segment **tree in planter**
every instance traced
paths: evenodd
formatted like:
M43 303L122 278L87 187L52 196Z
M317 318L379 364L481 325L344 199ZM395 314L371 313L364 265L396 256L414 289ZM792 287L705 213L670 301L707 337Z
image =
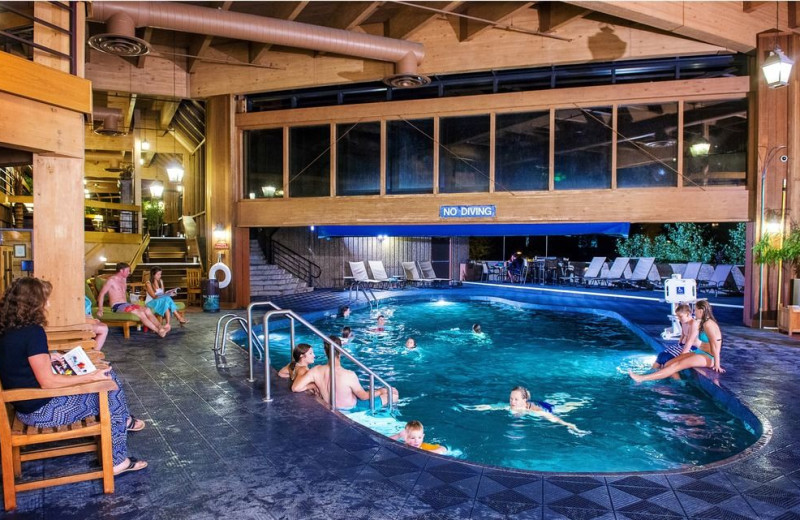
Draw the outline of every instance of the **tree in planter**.
M151 236L159 236L159 232L163 221L164 213L164 202L160 200L145 200L143 203L143 216L147 222L147 229Z
M643 235L631 235L628 239L617 239L617 252L620 256L633 257L655 257L657 261L666 262L686 262L693 261L708 262L713 258L718 246L709 236L708 227L692 223L676 223L664 225L664 232L653 238Z
M776 265L781 262L787 265L791 265L794 269L796 277L800 278L800 226L796 225L792 225L789 232L783 238L782 245L780 241L780 235L776 233L765 233L753 246L754 261L758 264L772 265Z

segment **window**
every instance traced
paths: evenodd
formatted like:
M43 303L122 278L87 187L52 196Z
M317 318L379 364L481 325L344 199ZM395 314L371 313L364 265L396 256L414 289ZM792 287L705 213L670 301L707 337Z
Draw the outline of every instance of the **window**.
M622 188L649 187L673 187L677 185L678 102L673 102L619 106L617 116L617 187Z
M337 146L336 195L375 195L380 193L380 122L369 122L368 123L346 124L337 124Z
M433 119L387 121L387 145L386 194L426 194L433 193Z
M549 146L550 136L549 111L511 114L500 114L496 116L496 150L495 191L518 191L547 190L549 182Z
M244 131L245 165L245 193L242 195L246 198L283 197L283 129Z
M330 195L330 125L321 125L319 126L295 127L290 129L289 170L289 197L318 197Z
M560 109L555 111L555 144L554 177L555 188L563 190L580 189L599 189L611 187L612 123L612 107L593 107L591 108L580 108Z
M684 144L683 148L684 164L684 186L727 185L744 185L746 176L747 147L748 137L748 106L746 98L734 100L691 102L684 103Z
M489 163L490 119L489 115L440 118L439 182L439 192L446 193L489 192Z

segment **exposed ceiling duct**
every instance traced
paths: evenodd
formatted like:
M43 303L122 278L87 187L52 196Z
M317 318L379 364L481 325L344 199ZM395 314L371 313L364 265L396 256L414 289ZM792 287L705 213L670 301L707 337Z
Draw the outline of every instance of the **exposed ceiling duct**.
M395 63L395 74L384 79L387 84L401 88L410 88L427 84L431 79L418 73L418 66L424 58L424 47L419 43L338 29L229 11L207 8L183 3L134 1L130 2L113 2L93 2L89 20L108 23L108 33L90 38L89 45L96 49L107 53L130 56L136 39L131 28L140 27L151 27L217 37L251 41L390 62ZM138 55L145 54L149 51L144 47Z
M94 129L94 133L106 136L119 136L126 135L127 132L119 128L120 120L122 117L122 113L120 109L116 109L105 107L94 107L92 115L93 121L102 121L102 126Z

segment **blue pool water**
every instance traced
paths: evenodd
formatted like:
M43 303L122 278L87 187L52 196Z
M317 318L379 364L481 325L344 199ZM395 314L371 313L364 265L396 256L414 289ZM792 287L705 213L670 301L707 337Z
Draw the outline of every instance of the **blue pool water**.
M652 349L618 320L611 317L571 311L548 311L504 303L431 301L419 303L383 306L380 311L390 314L384 333L370 333L376 318L367 311L354 312L349 319L327 318L316 323L324 333L339 335L342 325L351 326L357 337L346 346L351 353L397 387L401 397L395 416L354 413L350 417L384 434L396 433L408 420L417 419L425 425L425 441L446 445L454 456L479 463L539 471L580 472L648 471L711 463L732 456L754 443L758 437L752 428L716 405L712 399L689 382L673 381L634 384L627 375L628 368L643 372L656 358ZM544 400L555 406L555 413L588 433L581 435L532 415L517 416L506 408L511 387L525 385L535 400ZM271 335L271 362L278 368L288 362L288 333L281 331ZM321 342L298 328L298 342L312 343L319 364L326 361ZM414 337L419 347L412 351L404 347L407 337ZM470 328L478 321L485 334L476 336Z

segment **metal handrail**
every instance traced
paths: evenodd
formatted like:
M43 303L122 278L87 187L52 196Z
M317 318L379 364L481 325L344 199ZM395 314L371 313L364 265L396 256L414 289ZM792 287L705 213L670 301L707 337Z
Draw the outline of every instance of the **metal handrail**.
M374 302L376 309L379 305L379 300L374 294L371 287L367 287L363 286L360 282L354 281L350 286L348 296L348 302L358 301L358 296L360 292L363 292L365 299L369 304L372 310ZM355 299L352 295L355 290Z
M225 340L228 336L228 328L233 321L239 324L243 331L247 332L247 328L245 319L234 314L227 314L218 320L217 332L217 336L219 336L219 324L224 318L229 317L223 328L222 339L223 337L222 346L217 345L218 338L216 336L214 349L217 368L227 368L227 364L225 361L219 362L217 358L225 358L225 348L227 344Z
M296 320L307 327L311 331L334 349L329 359L330 369L330 404L331 410L336 410L335 375L335 350L346 357L357 366L369 374L370 378L370 410L374 412L375 381L376 379L388 389L388 409L393 408L393 388L382 378L323 333L313 325L292 311L282 309L269 311L263 317L265 337L264 347L265 355L265 396L262 401L271 402L269 347L269 319L274 316L284 316ZM292 338L292 346L294 343L294 338Z
M252 302L247 308L247 324L249 368L249 375L248 382L254 382L253 367L253 350L252 341L253 337L252 320L252 312L253 308L261 306L269 306L276 310L283 310L283 309L270 301L263 301L261 302ZM295 343L294 326L294 321L293 317L290 317L290 354L293 354L293 351ZM264 329L265 339L265 344L268 344L268 337L266 329ZM265 347L264 357L268 359L268 352Z
M306 282L309 286L313 286L313 281L321 276L322 270L320 266L304 256L281 243L275 240L270 238L268 246L270 251L264 251L267 261L271 264L279 266L298 278Z

